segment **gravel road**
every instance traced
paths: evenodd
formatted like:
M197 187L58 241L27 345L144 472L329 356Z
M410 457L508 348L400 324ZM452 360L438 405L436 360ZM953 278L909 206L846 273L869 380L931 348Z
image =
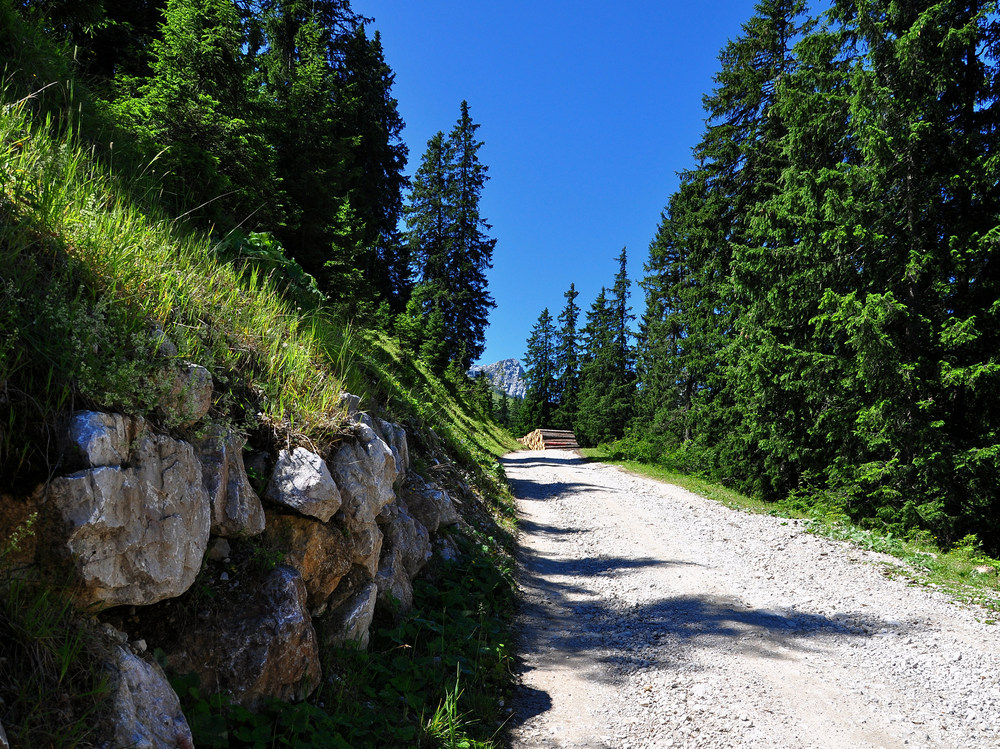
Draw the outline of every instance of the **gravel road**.
M894 559L805 533L800 522L737 512L676 487L638 477L611 466L587 463L568 451L511 453L503 462L518 500L521 523L520 585L523 603L518 621L522 670L508 735L513 748L594 747L613 749L708 747L863 749L869 747L952 747L958 749L1000 748L1000 625L989 625L990 612L952 602L947 596L886 574Z

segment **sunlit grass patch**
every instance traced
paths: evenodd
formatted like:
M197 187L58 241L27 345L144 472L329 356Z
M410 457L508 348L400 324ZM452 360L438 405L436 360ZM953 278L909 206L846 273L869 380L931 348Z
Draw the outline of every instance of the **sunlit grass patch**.
M49 126L32 124L23 100L0 107L0 318L0 397L11 407L0 427L0 459L8 474L44 472L49 461L40 427L49 415L74 407L103 407L148 416L156 405L163 369L173 361L190 361L209 368L216 385L217 414L225 419L245 418L244 428L267 423L281 438L309 440L334 433L343 416L339 401L344 369L349 363L350 336L340 323L319 310L303 311L287 299L270 277L254 268L242 272L215 255L213 238L132 202L129 193L78 146L70 130L54 138ZM174 345L164 354L164 338Z

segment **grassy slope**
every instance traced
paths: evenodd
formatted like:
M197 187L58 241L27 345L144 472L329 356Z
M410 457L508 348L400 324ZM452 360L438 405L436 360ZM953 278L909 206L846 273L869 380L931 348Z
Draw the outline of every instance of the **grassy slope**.
M940 588L952 594L957 600L979 604L1000 613L1000 562L983 554L973 539L944 552L930 539L903 539L852 525L845 516L825 514L818 510L804 512L794 506L770 503L743 495L698 477L675 473L661 467L635 461L609 460L603 448L586 448L581 451L585 457L619 465L635 473L679 486L699 495L742 511L809 520L809 531L896 557L906 564L886 566L886 574L905 578L916 584Z
M170 361L193 361L209 368L218 387L211 418L245 431L256 448L294 442L328 451L340 438L344 424L338 396L345 389L363 396L363 407L406 425L418 467L460 495L474 532L462 566L437 572L416 592L423 609L401 623L375 634L371 653L326 658L343 686L320 693L324 706L278 707L259 716L248 716L190 691L184 696L200 733L199 745L214 745L212 737L256 730L273 742L339 734L351 746L375 745L390 736L407 745L457 745L467 734L485 740L495 732L500 709L497 699L509 683L506 618L511 610L510 560L512 513L502 471L492 458L518 446L503 430L470 410L459 386L436 379L378 331L353 331L320 310L298 310L267 277L251 269L241 272L215 257L212 238L193 231L134 197L149 186L111 175L92 159L69 128L36 122L36 100L13 95L8 87L0 103L0 375L0 494L29 487L55 469L50 437L55 413L86 406L144 415L180 438L191 434L155 408L164 384L163 369ZM24 611L5 604L0 624L17 625ZM160 345L166 336L178 349L164 358ZM18 687L0 680L0 697Z

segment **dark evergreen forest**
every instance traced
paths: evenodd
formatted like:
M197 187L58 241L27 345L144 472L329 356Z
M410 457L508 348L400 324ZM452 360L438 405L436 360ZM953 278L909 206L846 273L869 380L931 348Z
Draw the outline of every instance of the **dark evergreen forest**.
M761 0L740 36L722 49L714 90L704 97L707 126L676 192L670 196L648 251L644 314L630 327L627 280L623 271L595 301L582 332L568 324L558 331L544 312L527 346L530 390L524 412L555 426L571 426L589 444L610 443L613 453L711 477L754 496L848 515L856 521L903 535L935 536L946 544L974 532L995 553L1000 547L1000 252L998 3L921 0L833 0L823 13L811 13L803 0ZM572 358L545 357L544 351L578 351Z

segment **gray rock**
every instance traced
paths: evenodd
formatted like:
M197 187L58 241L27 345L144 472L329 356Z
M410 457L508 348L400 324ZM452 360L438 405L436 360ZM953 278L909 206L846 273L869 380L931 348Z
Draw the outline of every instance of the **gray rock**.
M157 324L153 324L151 331L153 341L157 347L157 354L162 357L167 358L172 358L178 356L178 350L176 346L167 336L163 328Z
M281 450L265 495L268 500L290 508L302 514L327 522L342 505L342 496L327 464L318 455L298 446L293 451Z
M408 482L402 493L403 502L412 516L417 520L432 534L443 528L459 522L461 518L450 496L440 487L434 484L428 484L418 476L413 476Z
M284 562L298 571L306 586L309 608L313 616L318 616L326 609L327 601L342 579L352 568L352 559L356 556L352 541L341 528L297 515L287 515L268 512L266 538L275 545L288 550Z
M167 656L168 665L179 673L196 673L199 677L202 689L209 693L224 692L236 702L252 710L272 698L291 702L303 700L318 687L321 675L317 637L308 611L306 586L299 574L290 567L282 565L271 571L258 585L246 585L217 603L217 612L196 622L186 630L181 641Z
M344 515L341 521L350 543L352 563L368 571L368 580L373 579L377 571L383 543L383 535L376 522L359 522L349 516Z
M194 424L207 414L212 404L213 386L211 374L205 367L191 363L183 363L180 367L168 370L169 386L159 401L158 408L168 424L184 427Z
M77 594L81 604L98 603L106 605L145 605L182 594L192 584L200 568L209 540L210 506L201 479L201 467L190 444L145 432L131 452L129 467L105 466L89 469L52 480L43 490L43 506L53 519L55 553L70 560L80 583Z
M433 555L428 531L401 506L393 520L383 526L384 544L376 579L378 587L378 606L394 613L404 613L412 608L413 601L412 580Z
M346 392L341 392L338 405L346 410L348 418L354 418L359 411L361 399L360 397Z
M222 562L230 557L231 551L230 543L224 538L216 538L210 545L205 556L209 561L218 562Z
M144 419L114 414L89 411L78 411L71 415L61 436L60 444L64 465L70 470L111 466L119 466L128 462L129 453L138 437L145 429Z
M331 633L326 640L327 646L341 646L350 641L357 643L362 649L367 648L370 640L370 627L374 614L378 591L377 585L373 582L368 584L330 614L330 627Z
M413 608L413 594L412 581L406 573L400 552L395 549L390 549L382 554L375 580L378 589L377 598L377 609L395 615L406 613Z
M10 746L7 737L3 728L2 724L0 724L0 749L10 749Z
M433 551L440 557L442 561L450 563L455 562L460 558L461 554L454 540L447 536L442 534L435 537L433 541Z
M397 474L395 460L389 446L367 425L359 424L356 428L359 439L356 443L342 446L331 460L330 469L344 499L344 512L358 523L369 523L375 520L382 508L396 499L393 487Z
M406 509L401 507L397 516L392 523L385 526L383 532L385 539L383 546L393 550L399 553L407 576L411 579L431 560L431 544L428 530L418 521L409 514Z
M396 464L397 480L405 479L410 463L406 431L399 425L377 418L374 422L374 429L390 448Z
M240 537L257 535L263 531L265 521L263 508L259 498L249 482L243 462L243 439L231 431L216 428L207 436L194 443L195 452L202 465L202 479L211 503L211 532L215 535L229 537Z
M118 687L112 699L112 720L114 728L114 745L119 748L154 749L173 747L180 749L194 749L193 737L176 695L159 666L154 663L150 663L119 646L116 650L114 667L119 677Z

